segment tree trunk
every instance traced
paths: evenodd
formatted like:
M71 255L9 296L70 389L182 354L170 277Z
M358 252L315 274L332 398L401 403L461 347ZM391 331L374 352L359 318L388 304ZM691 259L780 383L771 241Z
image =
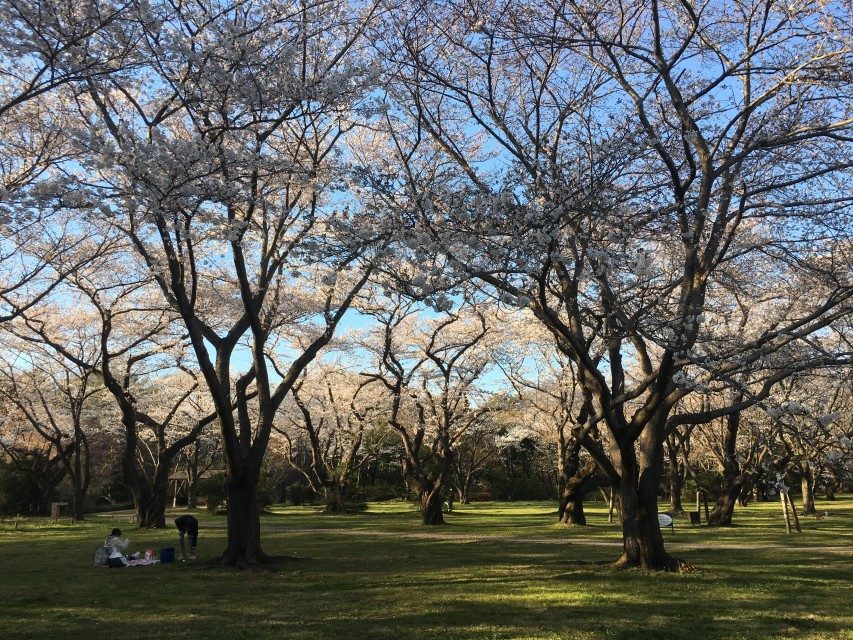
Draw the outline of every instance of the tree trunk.
M566 480L560 494L559 507L559 521L564 524L582 526L587 525L583 505L584 496L598 484L594 479L597 467L594 461L590 461L581 469L577 468L579 462L576 455L575 464L571 465L567 464L565 468L567 470L574 468L574 475ZM561 473L561 483L563 478Z
M422 523L425 525L441 525L445 524L442 511L442 507L439 491L434 490L432 491L426 491L421 494L420 501L420 505L422 517Z
M617 566L628 568L635 567L652 570L677 570L679 564L665 550L657 516L656 500L649 502L646 489L640 489L632 482L620 482L619 493L621 506L620 515L623 532L623 554L617 562Z
M814 495L814 475L810 464L806 463L804 470L801 477L801 483L803 510L803 515L812 515L816 514Z
M618 459L621 479L619 484L620 514L623 536L623 553L615 565L622 568L638 567L643 569L674 571L678 569L678 561L666 552L657 516L657 491L659 486L663 459L662 444L656 439L650 424L643 432L640 439L640 447L642 466L638 462L632 442L620 445Z
M85 493L77 482L74 482L74 490L72 506L72 518L76 521L83 521L85 518Z
M670 475L670 511L674 514L684 513L681 496L683 485L683 477L676 473Z
M168 472L169 466L157 465L149 486L143 477L139 479L139 485L145 485L146 489L137 499L137 515L140 528L166 528L165 512L168 501Z
M150 481L138 473L134 484L137 489L132 490L136 506L138 523L140 528L166 528L165 513L169 498L169 485L168 474L172 458L161 454L160 459L153 472Z
M137 505L137 517L140 528L166 528L165 515L166 504L168 497L166 492L148 492L145 500Z
M740 496L743 484L742 476L738 476L730 481L724 491L715 504L714 509L709 513L708 522L708 526L731 526L733 513L737 500Z
M188 483L187 492L187 505L188 509L193 509L197 508L198 499L196 487L195 482L190 482L192 483Z
M791 533L791 525L789 512L788 505L788 501L786 500L786 496L784 492L780 491L779 495L783 511L783 516L785 523L786 529L786 533L789 534Z
M745 482L737 500L737 505L740 507L744 507L748 506L752 496L752 492L751 488L748 488Z
M708 526L731 526L734 507L743 490L745 478L741 472L736 453L736 444L740 418L740 413L736 412L727 416L723 447L723 492L719 497L712 512L708 515Z
M245 476L238 480L229 472L226 484L228 498L227 517L228 545L221 558L224 564L241 568L260 565L269 561L269 557L263 552L260 542L260 524L257 488L257 479Z
M686 471L684 463L680 463L678 457L679 449L675 441L675 435L672 435L667 441L667 451L669 464L668 471L670 506L671 513L676 514L684 513L682 502L682 492L685 479Z
M79 423L79 414L74 421L74 465L70 475L72 480L74 493L73 492L72 515L74 521L80 521L84 520L85 514L85 501L89 483L89 474L88 445ZM85 449L86 460L85 465L82 459L83 452Z
M348 502L343 488L335 483L330 486L324 487L324 497L325 505L324 512L328 514L335 514L346 513L349 508Z
M584 526L587 524L584 511L582 497L569 501L561 508L562 514L560 521L562 524Z
M470 500L467 486L458 486L456 489L458 501L464 505L469 504Z

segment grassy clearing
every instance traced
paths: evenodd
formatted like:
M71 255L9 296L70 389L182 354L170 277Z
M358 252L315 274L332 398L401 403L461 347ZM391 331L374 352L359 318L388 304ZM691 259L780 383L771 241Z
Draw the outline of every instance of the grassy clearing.
M106 532L120 521L100 515L78 525L32 520L0 523L0 638L117 638L121 637L329 639L333 638L498 639L664 638L673 639L851 639L850 578L853 573L853 498L819 505L832 515L823 519L805 519L802 536L787 536L775 504L752 506L735 514L739 525L731 530L709 530L678 523L670 547L699 570L692 574L656 575L636 571L618 572L597 563L616 558L619 528L607 525L602 508L591 510L592 527L572 530L553 523L553 507L547 503L481 504L467 506L448 516L448 526L425 530L408 504L380 503L361 516L323 516L314 508L285 508L265 517L265 547L270 554L299 556L299 560L281 562L268 572L237 572L199 563L108 570L90 567L91 554ZM211 558L225 546L221 517L202 515L201 558ZM175 531L136 531L125 525L136 549L174 545Z

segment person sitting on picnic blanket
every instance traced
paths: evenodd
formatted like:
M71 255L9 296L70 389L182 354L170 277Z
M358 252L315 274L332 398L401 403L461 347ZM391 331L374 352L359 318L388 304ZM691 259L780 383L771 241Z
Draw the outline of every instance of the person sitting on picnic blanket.
M189 560L196 560L196 554L198 534L198 520L194 517L190 515L183 515L175 518L175 524L179 531L179 546L182 560L186 559L185 539L185 535L189 534L190 550Z
M114 528L111 533L106 539L104 543L104 547L109 550L109 557L108 564L111 566L124 566L127 560L122 552L127 549L130 543L129 538L121 539L121 530L118 528Z

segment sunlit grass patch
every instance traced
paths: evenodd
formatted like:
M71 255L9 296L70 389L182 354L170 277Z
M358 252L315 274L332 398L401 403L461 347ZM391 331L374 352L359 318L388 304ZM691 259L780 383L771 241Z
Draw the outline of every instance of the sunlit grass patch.
M300 558L275 564L268 572L238 572L209 562L225 547L224 517L201 513L200 562L113 570L91 567L91 554L112 526L120 526L131 539L133 550L176 545L176 529L141 531L116 516L100 515L80 524L42 520L0 524L0 637L46 639L83 637L96 640L122 637L306 639L365 638L486 640L496 638L516 639L670 638L675 640L800 638L850 639L849 578L853 570L850 540L853 501L848 498L831 505L832 516L811 522L802 536L786 536L774 504L754 505L735 513L740 526L725 531L677 523L675 534L665 533L669 547L699 570L676 575L613 570L609 564L618 555L619 527L607 523L603 504L589 508L590 528L556 526L551 503L484 503L457 507L444 527L422 527L413 506L400 502L372 504L364 515L324 516L318 507L283 507L264 517L264 550L273 555Z

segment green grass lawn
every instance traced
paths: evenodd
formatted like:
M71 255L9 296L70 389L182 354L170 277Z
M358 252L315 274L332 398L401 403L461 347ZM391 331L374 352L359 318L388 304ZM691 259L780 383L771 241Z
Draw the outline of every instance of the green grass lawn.
M678 519L674 533L665 532L671 550L698 570L675 575L613 570L605 563L618 557L619 527L608 525L602 505L589 509L590 528L567 528L554 523L554 505L537 502L476 504L457 508L443 528L423 528L411 506L402 502L373 504L364 515L323 516L316 507L278 508L265 517L264 547L269 554L297 556L296 560L279 561L270 571L238 572L205 562L224 548L223 517L203 515L199 562L120 569L93 568L90 557L111 527L122 526L134 549L175 545L175 530L139 531L115 516L94 515L82 525L34 519L0 522L0 638L193 638L374 639L601 638L744 639L749 638L852 639L853 497L818 504L828 517L803 519L804 533L787 536L777 503L753 505L735 512L736 528L721 530L693 527Z

